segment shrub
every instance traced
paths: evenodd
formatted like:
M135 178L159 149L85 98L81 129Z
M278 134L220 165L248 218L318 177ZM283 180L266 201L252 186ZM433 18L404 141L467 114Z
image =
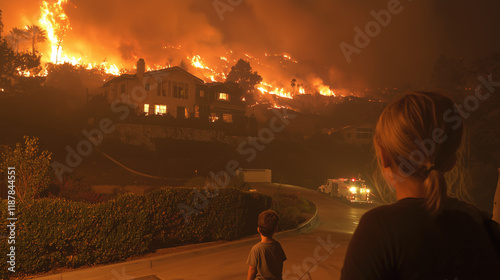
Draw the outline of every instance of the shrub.
M91 189L88 183L81 180L70 177L66 177L62 182L57 184L54 188L57 193L58 197L73 201L81 202L94 203L99 203L107 201L115 197L115 194L103 194L97 193Z
M170 188L156 190L145 195L125 194L113 200L98 204L89 204L61 199L51 199L47 198L21 201L17 204L16 214L18 218L16 225L16 259L21 260L16 265L16 272L25 273L37 273L60 267L75 267L121 261L133 256L146 253L162 247L217 240L231 240L255 233L258 214L271 206L271 198L260 194L245 193L229 188L220 189L218 196L210 198L208 205L203 209L199 209L199 214L191 216L190 222L186 224L178 206L182 203L190 206L195 194L191 188ZM6 271L6 254L2 254L0 269ZM1 211L1 226L5 228L6 211ZM0 251L6 252L8 243L1 239ZM6 201L2 201L1 207L7 208Z
M29 199L38 198L42 192L48 188L52 181L52 169L50 164L51 154L46 151L39 152L38 142L38 138L34 137L24 136L25 144L17 143L15 149L10 149L2 156L2 160L0 163L0 173L10 167L15 167L16 177L16 199Z
M276 211L276 212L280 218L277 229L281 231L298 227L299 223L305 222L306 218L304 217L303 213L314 214L315 210L314 204L307 200L303 198L299 198L297 195L293 194L275 193L272 197L272 210Z

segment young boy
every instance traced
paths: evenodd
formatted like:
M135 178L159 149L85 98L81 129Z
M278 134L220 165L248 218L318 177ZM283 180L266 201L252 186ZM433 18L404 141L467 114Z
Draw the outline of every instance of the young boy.
M282 280L283 263L287 258L279 242L272 238L273 234L277 231L277 226L279 218L275 211L270 210L266 210L259 215L258 222L258 227L257 229L261 237L261 241L252 247L246 263L249 265L248 275L247 280Z

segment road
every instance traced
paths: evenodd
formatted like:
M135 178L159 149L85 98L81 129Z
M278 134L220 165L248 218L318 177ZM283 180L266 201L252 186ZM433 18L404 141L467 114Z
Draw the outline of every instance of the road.
M295 186L281 185L261 184L255 187L258 191L266 193L276 191L296 193L316 203L319 217L319 223L307 232L299 233L295 231L277 236L276 238L282 245L288 259L284 264L283 280L334 279L340 279L340 272L348 243L362 215L374 205L350 205L349 203L330 198L316 191ZM248 268L245 262L252 245L258 242L254 237L244 242L235 242L235 246L227 246L223 249L211 249L191 254L181 254L167 261L153 262L145 267L129 265L121 268L118 266L110 267L104 274L102 269L94 275L79 276L75 273L63 274L63 276L45 277L39 279L69 279L118 280L127 279L154 280L158 279L171 280L222 280L245 279Z

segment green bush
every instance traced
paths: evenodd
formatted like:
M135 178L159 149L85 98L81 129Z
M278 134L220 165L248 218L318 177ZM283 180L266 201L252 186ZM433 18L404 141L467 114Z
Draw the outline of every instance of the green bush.
M275 193L272 197L272 210L276 211L280 219L278 223L278 230L281 231L298 227L298 225L306 221L304 214L315 214L315 205L311 202L303 198L299 198L297 195L293 194Z
M24 136L24 143L16 143L15 149L9 148L6 153L0 156L0 174L4 179L7 174L1 173L6 171L8 167L15 167L16 187L16 199L28 199L39 198L41 193L48 189L53 180L52 172L52 168L50 164L52 154L45 150L40 152L39 149L39 142L37 137Z
M25 274L41 272L60 267L74 267L123 261L132 256L140 255L162 247L217 240L231 240L255 233L258 214L271 206L271 198L260 194L243 192L230 188L221 188L217 196L209 198L205 208L195 209L200 213L190 216L190 220L187 224L179 208L181 203L192 207L195 194L191 188L170 188L156 190L145 195L125 194L104 203L94 204L47 198L35 200L18 201L16 212L18 219L16 227L16 274L20 273ZM2 271L7 271L6 254L2 254L0 258ZM6 211L1 211L1 226L5 229ZM0 251L6 252L8 244L1 239ZM2 208L7 209L6 201L2 201Z

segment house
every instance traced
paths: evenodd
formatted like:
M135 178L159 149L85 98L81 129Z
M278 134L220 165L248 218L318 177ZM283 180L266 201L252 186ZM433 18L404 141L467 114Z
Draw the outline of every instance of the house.
M326 133L333 136L342 142L352 144L372 144L373 140L375 125L368 123L357 125L352 125L340 128L341 129L331 130L327 131Z
M138 59L136 74L123 74L108 81L102 86L102 92L109 102L119 101L125 103L136 105L137 112L147 115L170 115L176 118L196 118L213 122L219 121L238 124L246 121L245 112L245 105L241 98L241 88L236 84L212 83L205 85L204 81L179 67L172 67L159 70L145 72L145 63L143 59Z
M208 83L201 87L200 94L198 97L198 102L200 110L200 115L203 119L207 119L211 122L215 122L219 121L227 123L234 123L240 125L246 125L245 108L245 104L242 98L242 89L237 84L216 82L218 83Z
M170 115L177 118L187 118L195 116L197 95L199 95L200 86L204 84L203 80L191 74L185 70L179 67L172 67L159 70L145 72L145 61L141 58L137 63L137 70L136 74L123 74L108 81L102 86L102 92L107 99L111 102L118 100L121 102L135 105L138 112L147 115Z

